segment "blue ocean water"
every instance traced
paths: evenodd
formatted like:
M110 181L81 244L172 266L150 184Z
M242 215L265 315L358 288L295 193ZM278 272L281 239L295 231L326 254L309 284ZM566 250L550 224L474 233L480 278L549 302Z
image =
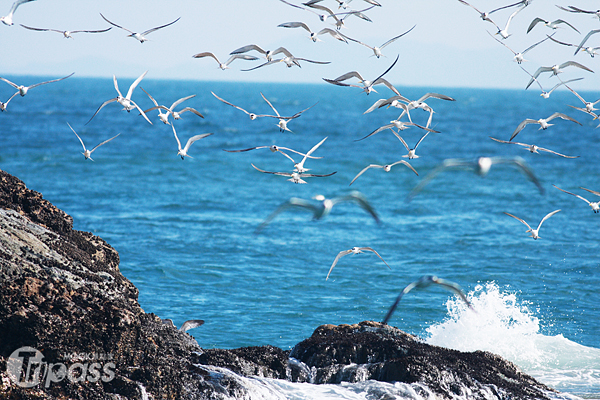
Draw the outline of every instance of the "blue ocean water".
M180 324L187 319L203 318L206 324L190 332L204 348L230 348L269 344L288 349L311 334L318 325L381 321L401 289L423 275L433 274L460 284L477 312L469 310L449 292L436 287L412 291L404 297L389 323L435 344L467 351L488 350L506 357L543 382L567 394L600 399L599 218L584 201L553 188L552 184L596 202L597 197L578 188L600 189L598 121L567 106L580 102L569 92L555 91L549 99L522 90L398 87L403 96L413 100L432 90L456 98L455 102L427 99L435 111L431 127L440 133L430 133L417 148L420 157L409 161L419 176L400 164L387 173L379 169L368 170L349 187L350 181L368 164L386 165L401 159L407 150L390 131L381 132L360 142L355 141L399 116L398 108L382 109L363 114L378 98L390 97L385 87L368 96L356 89L323 84L272 84L153 80L149 76L139 85L167 106L182 96L197 95L182 105L196 108L205 118L186 113L174 124L182 142L197 134L214 133L189 147L191 157L181 161L171 127L161 123L151 111L152 126L135 112L125 113L116 103L107 105L89 124L85 125L101 103L115 96L112 80L75 78L33 89L25 98L15 97L0 117L0 168L18 177L74 218L75 229L92 232L109 242L121 255L120 269L140 290L139 300L144 310ZM443 171L410 202L405 201L408 192L447 157L473 160L480 156L522 157L543 184L545 195L515 167L495 164L485 178L468 171ZM292 197L310 200L314 195L339 196L358 189L369 201L382 220L379 224L354 203L339 203L325 219L312 221L310 212L292 209L281 213L258 234L254 230L280 205ZM291 161L265 148L236 154L222 151L274 144L305 152L327 136L323 144L304 165L314 174L337 173L325 178L306 178L307 184L294 184L285 177L258 172L250 163L264 170L292 172ZM373 383L312 389L283 382L267 382L286 397L308 398L363 398ZM489 135L506 141L524 118L545 118L557 111L565 112L583 125L557 118L547 131L529 125L514 140L537 145L580 158L568 159L547 153L532 154L518 146L493 142ZM249 119L246 114L217 100L211 92L251 112L271 114L260 92L285 116L316 105L288 124L292 132L280 133L274 118ZM391 271L372 253L344 256L325 280L336 254L353 247L373 247L391 267ZM537 241L528 236L525 225L503 213L518 215L534 227L548 212L562 210L544 223ZM83 158L81 145L66 123L71 124L89 148L121 132L121 136L94 151L93 162ZM400 133L411 148L421 138L423 131L414 126ZM413 398L409 389L380 384L398 398ZM145 109L153 105L138 88L132 97ZM413 109L413 122L426 125L428 113ZM47 77L6 77L28 85ZM10 96L8 85L1 87L2 98ZM598 94L581 92L585 99Z

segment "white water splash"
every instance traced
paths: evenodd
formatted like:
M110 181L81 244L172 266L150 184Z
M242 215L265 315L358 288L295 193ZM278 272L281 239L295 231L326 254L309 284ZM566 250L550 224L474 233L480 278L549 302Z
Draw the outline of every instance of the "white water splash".
M326 384L317 385L308 383L293 383L288 381L259 378L256 381L273 391L278 393L288 400L364 400L379 399L402 400L432 400L437 399L434 393L424 386L419 384L408 384L397 382L392 383L375 381L370 380L356 383ZM251 390L251 399L259 399L262 397L255 397L255 392Z
M519 302L515 293L503 292L494 282L483 285L479 285L468 296L476 312L471 311L458 299L450 299L447 303L449 318L443 322L427 328L427 343L463 351L483 350L497 354L514 363L527 373L544 383L558 390L587 396L600 393L600 349L583 346L569 340L561 335L547 336L540 333L539 319L533 315L525 302Z
M324 384L296 383L285 380L259 377L244 377L224 368L202 365L202 369L216 376L215 382L218 382L218 376L223 376L236 381L246 389L247 398L251 400L370 400L375 398L379 399L402 400L436 400L435 394L426 387L417 383L409 384L398 382L390 383L370 380L356 383L343 382L339 384ZM230 398L225 395L228 391L227 387L222 387L223 399Z

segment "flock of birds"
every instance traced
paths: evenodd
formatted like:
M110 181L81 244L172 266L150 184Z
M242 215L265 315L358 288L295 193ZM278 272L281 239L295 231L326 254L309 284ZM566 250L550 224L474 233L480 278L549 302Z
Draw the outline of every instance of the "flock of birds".
M365 79L358 71L350 71L335 78L322 78L328 84L359 89L368 95L375 92L377 87L384 87L391 91L390 97L377 100L364 114L383 108L397 108L400 113L399 117L379 127L358 141L389 130L403 145L408 152L399 160L385 165L369 164L350 181L349 186L370 169L379 169L387 172L400 163L418 175L410 161L419 157L416 153L418 146L431 133L440 133L431 128L434 110L426 100L455 101L451 96L430 92L415 100L406 99L385 77L396 66L399 56L394 61L372 80ZM584 104L580 107L569 106L595 120L599 118L595 106L600 100L587 101L569 86L570 82L582 79L561 80L559 74L567 67L576 68L584 72L593 73L592 69L578 62L570 60L550 66L541 66L532 74L522 67L525 54L543 43L548 43L575 48L574 55L585 52L594 58L600 49L586 44L600 29L590 30L579 43L568 43L555 38L558 29L564 27L580 33L576 26L562 19L552 21L536 18L528 25L527 34L542 24L554 32L521 52L514 51L506 42L511 35L510 23L533 0L522 0L485 12L464 0L456 1L477 11L481 19L495 28L495 33L488 32L497 42L512 52L515 61L530 78L526 89L535 83L540 87L542 97L548 98L555 89L564 86ZM347 43L355 43L369 48L377 59L383 57L383 49L397 41L409 37L415 25L378 46L372 46L341 32L347 18L357 18L372 22L368 15L369 10L383 5L374 0L360 0L364 7L359 9L350 9L350 0L336 0L338 11L323 5L326 0L312 0L299 4L278 0L287 7L317 15L321 22L332 20L334 24L315 31L304 21L281 22L278 27L289 29L298 28L307 32L313 42L321 41L320 36L327 35L336 40ZM130 85L125 96L121 94L115 74L113 80L117 96L103 102L91 116L86 125L107 105L116 102L128 112L137 111L147 123L153 124L148 114L157 110L159 119L163 124L170 125L182 160L189 156L191 144L213 134L206 133L190 137L183 148L175 128L175 123L185 111L204 119L202 114L192 107L185 107L176 111L181 104L196 95L189 95L176 100L169 107L162 105L149 93L141 88L154 106L144 110L139 104L139 97L133 100L134 91L146 75L147 70ZM275 64L282 63L291 68L305 62L324 65L329 62L297 57L284 47L279 47L273 51L267 50L256 44L249 44L231 51L225 63L212 52L200 52L191 57L198 59L213 58L222 70L227 70L233 62L264 60L260 64L242 70L249 71ZM447 159L422 179L406 198L408 203L437 175L448 170L468 169L484 177L494 165L509 165L515 167L543 193L544 189L532 170L521 157L480 157L475 160ZM310 212L315 220L326 217L339 202L354 202L379 223L379 217L364 195L355 190L346 195L329 199L319 195L310 200L291 198L272 212L256 230L257 234L282 212L292 208ZM287 177L292 183L305 184L308 177L327 177L337 173L312 174L304 164L308 161L323 158L312 155L326 141L326 137L305 152L274 145L261 145L243 149L225 151L237 153L263 149L282 155L293 163L293 169L286 171L267 171L251 164L259 172ZM577 158L535 145L512 141L516 136L531 124L538 124L541 131L554 125L549 122L558 118L581 125L576 119L560 112L555 112L547 118L537 119L527 118L517 126L508 140L490 137L497 143L520 145L532 153L545 152L568 159ZM289 116L281 115L264 94L259 94L273 112L262 114L249 111L211 92L215 99L248 115L250 119L269 118L275 119L280 132L292 132L288 124L318 104L312 105ZM101 18L109 25L106 29L70 31L20 25L25 29L42 32L48 31L61 33L65 39L76 33L102 34L114 28L123 30L141 43L147 41L147 35L177 23L180 19L137 33L113 22L101 14ZM414 289L436 284L455 293L471 308L469 301L457 284L431 275L426 275L405 287L390 309L383 322L388 322L403 295ZM27 86L16 84L1 76L0 79L17 90L4 102L0 102L0 111L6 111L10 101L18 95L24 97L32 88L68 79L71 75ZM343 256L371 251L389 267L376 250L370 247L355 247L339 252L329 270L326 279ZM512 214L504 213L526 225L533 239L538 239L542 223L561 210L556 210L546 214L535 230L524 220ZM424 132L414 146L410 147L400 134L404 129L416 128ZM586 10L573 6L556 6L567 15L588 14L600 19L600 10ZM68 125L82 145L84 158L89 160L95 150L117 138L120 134L103 141L89 150L75 130ZM19 6L36 0L16 0L8 13L0 19L6 25L13 25L13 17ZM538 78L547 72L559 81L550 91L545 91ZM579 195L554 186L556 189L585 201L596 214L600 211L600 201L592 202ZM427 116L427 122L423 124L413 122L414 113L421 109ZM511 12L505 24L499 26L494 20L499 20L502 11ZM203 321L199 320L183 329L202 325ZM600 192L580 188L596 196L600 196ZM302 157L300 162L294 161L298 156Z

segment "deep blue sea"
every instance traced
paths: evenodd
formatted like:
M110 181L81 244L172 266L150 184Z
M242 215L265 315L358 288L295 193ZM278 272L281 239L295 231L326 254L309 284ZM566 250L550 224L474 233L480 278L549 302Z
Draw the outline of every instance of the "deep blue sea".
M214 133L189 147L190 158L180 159L171 127L157 120L157 111L150 112L151 126L135 111L127 113L116 103L107 105L85 126L100 104L116 95L111 79L73 78L32 89L25 97L16 96L0 116L0 166L73 217L75 229L93 232L119 251L121 272L139 288L142 309L180 324L189 319L204 319L206 324L189 332L203 348L230 348L271 344L287 350L310 335L318 325L381 321L398 294L409 283L429 273L460 284L476 311L468 310L457 297L439 287L415 289L403 297L390 323L433 344L467 351L488 350L513 361L526 372L569 396L600 399L600 218L584 201L554 188L552 184L594 202L600 199L579 187L600 191L600 130L590 116L567 106L581 104L569 91L557 91L545 100L536 91L397 87L410 100L432 90L453 97L457 101L426 100L435 111L431 127L440 133L430 133L416 149L421 158L409 160L420 176L399 164L389 172L370 168L349 187L351 181L366 165L398 162L408 151L389 130L355 142L400 115L400 109L386 108L363 114L376 100L392 96L384 86L368 96L358 89L322 84L274 84L152 80L149 75L139 85L168 107L181 96L197 95L181 105L197 108L205 118L186 113L174 124L183 144L194 134ZM401 385L369 383L317 387L279 382L262 382L268 398L366 398L374 385L394 398L421 398ZM406 196L432 170L447 158L473 160L480 156L522 157L543 185L545 195L513 165L494 165L484 178L470 171L448 170L439 174L409 203ZM291 208L281 213L258 234L254 230L283 203L293 197L309 200L319 194L335 198L353 190L361 191L380 216L380 224L354 203L338 203L327 217L313 222L311 212ZM258 172L251 164L268 171L292 172L292 161L265 148L236 154L223 151L275 144L305 153L327 136L326 140L305 163L310 173L336 175L306 178L307 184L294 184L284 177ZM583 125L556 118L546 131L530 124L513 140L537 145L580 158L568 159L548 153L533 154L519 146L492 142L489 135L507 141L518 124L526 118L546 118L556 111L566 113ZM272 114L261 93L285 116L317 104L287 125L293 132L280 132L273 117L250 120L246 114L217 100L211 92L251 112ZM372 247L391 266L391 270L372 252L342 257L326 281L327 274L338 252L355 247ZM83 159L81 144L66 123L71 124L89 148L121 132L120 136L93 152L93 161ZM562 210L544 222L538 241L530 238L526 226L503 212L521 217L535 228L546 213ZM414 126L399 133L412 148L424 131ZM132 97L144 110L153 104L138 87ZM34 84L49 77L6 76L19 83ZM429 113L412 110L412 121L425 125ZM0 98L4 102L13 92L9 85L1 85ZM134 80L120 79L122 93ZM580 93L593 100L599 93Z

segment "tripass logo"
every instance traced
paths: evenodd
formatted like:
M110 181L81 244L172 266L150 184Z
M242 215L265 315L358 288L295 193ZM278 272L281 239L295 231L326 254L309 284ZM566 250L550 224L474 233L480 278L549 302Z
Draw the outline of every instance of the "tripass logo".
M107 383L114 378L116 366L113 362L105 362L112 359L112 355L96 354L97 353L70 354L65 357L72 361L68 365L64 363L50 363L43 361L44 355L35 348L26 346L15 350L10 356L7 362L7 372L11 380L17 385L24 388L31 388L43 383L46 388L53 382L60 382L67 378L71 383L80 382L96 382L100 380ZM79 360L87 362L72 362L75 360Z

